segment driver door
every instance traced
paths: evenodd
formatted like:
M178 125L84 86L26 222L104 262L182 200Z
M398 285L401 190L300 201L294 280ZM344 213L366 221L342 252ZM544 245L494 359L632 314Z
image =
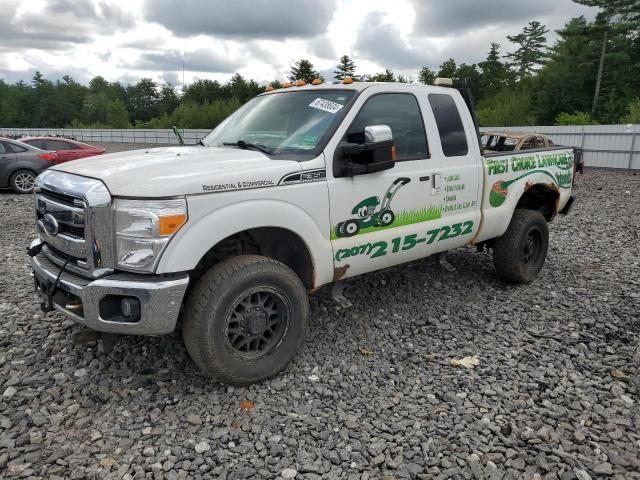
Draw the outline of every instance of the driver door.
M432 179L427 138L419 98L399 85L392 94L385 85L383 94L378 87L370 87L362 92L327 148L327 164L333 166L328 173L328 184L330 195L331 240L334 254L334 281L351 276L429 255L431 247L427 242L430 221L436 229L441 211L432 205ZM395 161L392 168L379 172L340 177L340 160L336 153L342 144L365 143L364 128L381 125L390 126L395 153Z

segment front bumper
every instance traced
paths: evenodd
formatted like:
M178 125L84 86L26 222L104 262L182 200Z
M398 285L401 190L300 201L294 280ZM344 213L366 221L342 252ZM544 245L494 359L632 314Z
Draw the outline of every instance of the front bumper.
M46 288L51 288L60 274L55 292L51 297L53 308L91 329L103 332L123 334L158 335L171 333L175 328L183 298L189 282L189 274L157 275L148 275L125 273L118 273L95 279L86 278L65 270L60 273L61 267L54 263L41 252L31 258L36 290L43 302L47 302ZM123 297L134 297L140 301L140 320L132 322L113 314L113 309L108 307L111 301Z

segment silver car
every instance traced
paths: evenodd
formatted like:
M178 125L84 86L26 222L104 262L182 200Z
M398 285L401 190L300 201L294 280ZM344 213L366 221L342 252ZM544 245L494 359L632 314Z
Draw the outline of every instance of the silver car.
M36 176L51 166L55 165L57 156L55 152L45 151L31 146L18 141L0 137L0 188L10 187L17 193L28 193L32 192Z

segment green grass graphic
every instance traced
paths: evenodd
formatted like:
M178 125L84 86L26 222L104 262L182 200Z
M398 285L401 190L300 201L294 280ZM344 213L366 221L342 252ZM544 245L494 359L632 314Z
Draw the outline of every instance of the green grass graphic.
M399 212L394 212L396 216L394 221L391 225L376 227L372 226L361 229L358 234L359 235L375 231L384 230L412 224L435 220L441 218L442 210L442 206L435 206L437 207L432 207L413 210L403 210ZM335 225L331 231L331 239L335 240L339 238L335 232Z

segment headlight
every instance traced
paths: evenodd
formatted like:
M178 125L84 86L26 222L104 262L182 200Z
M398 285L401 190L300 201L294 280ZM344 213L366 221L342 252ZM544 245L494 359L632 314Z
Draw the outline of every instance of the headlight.
M153 272L162 251L171 238L187 220L186 200L182 199L152 200L137 200L115 199L114 203L115 215L116 247L116 255L118 267L127 270Z

